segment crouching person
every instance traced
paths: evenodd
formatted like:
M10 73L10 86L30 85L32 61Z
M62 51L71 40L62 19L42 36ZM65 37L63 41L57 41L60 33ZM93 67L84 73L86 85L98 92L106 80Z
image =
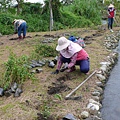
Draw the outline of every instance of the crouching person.
M16 32L18 34L18 38L20 39L24 38L23 39L26 37L26 33L27 25L25 20L19 19L18 20L16 19L13 21L14 27L15 34ZM23 31L23 38L21 35Z
M69 40L64 37L60 37L58 40L58 44L56 48L56 50L60 52L60 54L57 65L57 68L55 72L52 73L54 74L58 74L60 70L62 72L66 70L68 71L66 72L71 72L76 70L75 65L79 65L80 67L80 71L83 73L87 74L89 72L90 66L89 57L87 53L81 46L76 43L73 42ZM61 68L63 64L64 63L69 63L67 64L66 64L64 68L62 70Z

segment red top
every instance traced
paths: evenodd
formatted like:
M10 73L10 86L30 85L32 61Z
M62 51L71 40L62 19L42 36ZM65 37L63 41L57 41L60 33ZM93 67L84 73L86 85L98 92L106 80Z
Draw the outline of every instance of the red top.
M115 9L113 8L108 8L108 12L109 12L108 18L113 18L115 13Z

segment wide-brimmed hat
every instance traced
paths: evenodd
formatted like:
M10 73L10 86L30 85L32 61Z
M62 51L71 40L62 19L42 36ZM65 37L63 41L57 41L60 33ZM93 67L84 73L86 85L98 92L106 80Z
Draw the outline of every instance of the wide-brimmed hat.
M60 37L58 40L58 44L56 48L57 51L60 51L68 47L69 46L71 41L70 42L67 38L63 37Z
M113 8L114 6L115 5L111 4L107 7L109 8Z

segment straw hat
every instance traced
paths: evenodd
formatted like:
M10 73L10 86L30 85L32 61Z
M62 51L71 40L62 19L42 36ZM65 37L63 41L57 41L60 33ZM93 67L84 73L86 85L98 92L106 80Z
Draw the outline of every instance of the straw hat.
M113 8L115 6L111 4L107 7L109 8Z
M56 48L57 51L60 51L68 47L69 46L71 41L70 41L64 37L60 37L58 40L58 44Z

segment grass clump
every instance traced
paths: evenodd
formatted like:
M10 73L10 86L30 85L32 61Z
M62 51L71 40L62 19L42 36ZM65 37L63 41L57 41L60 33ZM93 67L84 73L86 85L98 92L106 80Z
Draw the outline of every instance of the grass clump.
M35 49L35 53L39 54L40 56L47 57L55 57L57 55L57 51L56 51L54 46L50 46L46 44L40 44L36 45Z

